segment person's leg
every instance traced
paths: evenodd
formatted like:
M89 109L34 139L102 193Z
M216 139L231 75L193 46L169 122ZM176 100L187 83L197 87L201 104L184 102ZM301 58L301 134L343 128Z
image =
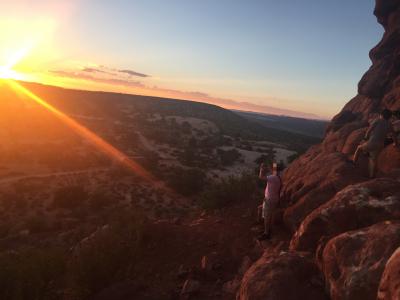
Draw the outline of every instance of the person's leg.
M262 204L258 206L257 211L257 223L261 223L263 218L263 204Z
M369 177L371 178L375 178L377 170L377 162L380 151L378 150L374 151L371 151L369 154L369 163L368 167L369 171Z
M266 240L270 238L270 218L271 220L270 205L269 200L264 200L262 209L262 213L264 218L264 232L260 235L259 235L257 239L260 241Z
M264 231L258 238L258 240L265 240L270 239L271 235L272 219L274 210L274 206L269 199L264 202L265 203L264 208Z
M268 236L268 238L271 234L272 217L272 213L269 212L265 218L264 221L264 234Z
M369 178L375 178L376 166L376 161L372 158L370 156L369 161L369 166L368 164L369 173Z

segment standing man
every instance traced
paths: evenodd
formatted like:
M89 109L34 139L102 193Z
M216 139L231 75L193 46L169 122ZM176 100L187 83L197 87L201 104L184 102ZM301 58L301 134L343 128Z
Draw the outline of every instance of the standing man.
M391 111L387 109L383 109L380 115L380 118L372 122L366 133L365 138L366 141L360 144L357 148L355 153L353 157L353 163L356 164L358 160L359 156L361 152L367 153L369 156L369 177L374 178L376 173L377 167L377 160L380 153L383 150L386 136L391 133L393 137L394 143L397 147L398 143L397 138L394 132L392 125L389 121L392 115Z
M264 231L258 238L259 241L269 239L271 238L271 231L272 221L273 215L279 205L280 198L280 194L282 183L279 173L278 165L275 163L273 163L271 175L266 175L267 167L263 164L261 164L259 174L259 179L267 182L263 203L259 208L262 218L264 218Z

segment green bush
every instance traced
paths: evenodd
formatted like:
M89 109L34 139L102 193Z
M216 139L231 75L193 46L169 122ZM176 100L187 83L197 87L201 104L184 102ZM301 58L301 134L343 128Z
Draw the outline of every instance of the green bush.
M299 157L299 154L297 153L295 153L291 155L287 158L287 160L289 164L291 163Z
M198 197L199 203L204 209L218 209L234 203L240 201L245 201L249 199L254 197L257 193L257 180L256 176L249 174L243 174L238 177L230 177L221 181L217 183L210 184Z
M166 180L169 186L179 193L185 196L191 196L197 194L204 188L206 181L206 175L203 170L192 168L193 169L174 168L171 173L167 174Z
M223 166L230 166L234 164L241 156L240 152L236 149L226 150L221 149L217 149L217 153L219 157L220 161Z

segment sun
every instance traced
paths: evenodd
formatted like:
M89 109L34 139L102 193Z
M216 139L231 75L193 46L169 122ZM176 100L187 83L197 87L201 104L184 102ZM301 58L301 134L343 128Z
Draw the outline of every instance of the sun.
M22 80L23 78L22 74L20 74L17 72L9 68L2 66L0 66L0 79L11 79Z

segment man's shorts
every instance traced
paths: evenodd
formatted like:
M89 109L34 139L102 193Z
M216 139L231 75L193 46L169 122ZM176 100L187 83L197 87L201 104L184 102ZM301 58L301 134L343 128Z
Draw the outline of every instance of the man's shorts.
M276 201L272 201L269 199L264 199L262 209L262 216L264 219L269 218L271 218L276 210L278 205L278 202Z
M368 153L370 158L370 159L375 160L378 158L379 154L382 150L383 149L383 145L379 145L369 142L371 141L366 141L360 145L360 147L363 151Z

